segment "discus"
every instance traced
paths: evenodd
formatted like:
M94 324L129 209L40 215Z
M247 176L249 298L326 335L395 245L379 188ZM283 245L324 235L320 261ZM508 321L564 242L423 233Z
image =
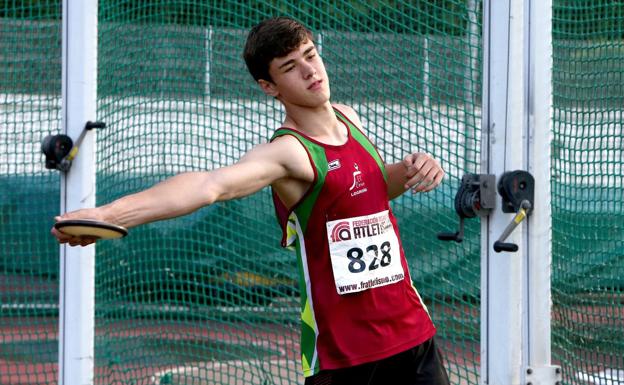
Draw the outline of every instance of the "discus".
M87 237L97 239L113 239L125 237L128 233L128 230L124 227L101 221L86 219L69 219L59 221L54 224L54 227L61 232L65 234L77 237Z

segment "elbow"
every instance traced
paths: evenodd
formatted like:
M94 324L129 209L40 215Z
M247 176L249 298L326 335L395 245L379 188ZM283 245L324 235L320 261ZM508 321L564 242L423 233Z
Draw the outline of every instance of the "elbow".
M168 198L175 200L173 204L175 208L173 210L176 216L189 214L203 207L208 206L220 200L221 194L207 174L198 174L193 175L193 179L186 179L187 183L181 185L176 189L180 192L174 197L172 196Z
M229 188L226 184L220 183L215 183L215 180L208 180L204 185L202 191L202 206L207 206L219 202L227 201L233 199L237 198L237 194L233 188Z
M223 192L217 191L215 189L208 187L203 192L200 206L208 206L213 204L217 202L227 200L227 194Z

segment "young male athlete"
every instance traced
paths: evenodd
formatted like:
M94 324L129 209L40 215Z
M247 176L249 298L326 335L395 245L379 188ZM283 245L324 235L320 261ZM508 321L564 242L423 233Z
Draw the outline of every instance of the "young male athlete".
M294 245L297 254L301 286L301 338L302 362L306 385L334 384L357 385L448 384L448 378L434 340L435 328L411 280L396 221L388 202L411 188L415 192L430 191L441 183L444 173L436 160L423 153L408 154L400 163L385 164L374 146L361 131L362 125L354 110L347 106L331 104L329 82L323 62L317 53L311 32L295 20L281 17L267 20L252 28L245 43L244 56L248 69L265 93L281 101L285 110L284 125L275 132L270 142L256 146L233 165L209 171L184 173L166 180L144 191L124 197L104 206L68 213L56 219L97 219L128 227L187 214L204 206L249 195L271 185L277 217L283 229L282 246ZM71 237L53 229L52 233L60 242L83 246L93 243L93 239Z

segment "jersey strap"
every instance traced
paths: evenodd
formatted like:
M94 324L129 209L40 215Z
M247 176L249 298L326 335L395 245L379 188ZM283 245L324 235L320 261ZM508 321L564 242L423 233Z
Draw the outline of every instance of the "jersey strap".
M303 146L307 152L310 162L315 174L315 179L312 186L301 200L292 208L289 211L273 191L274 200L276 207L276 213L281 226L284 231L282 242L282 246L289 246L293 243L295 234L292 219L293 212L295 214L304 233L306 231L308 221L315 203L323 186L328 170L325 149L319 144L312 141L303 135L296 131L288 128L280 128L272 136L271 141L281 136L290 135L296 138Z
M388 179L387 174L385 169L385 165L376 147L368 138L346 115L336 108L334 108L337 118L342 122L349 128L350 134L370 155L375 161L381 170L387 183Z

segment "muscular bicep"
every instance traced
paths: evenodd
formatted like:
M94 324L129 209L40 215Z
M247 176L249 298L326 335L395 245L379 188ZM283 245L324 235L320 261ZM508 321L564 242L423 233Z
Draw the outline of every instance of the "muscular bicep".
M217 193L217 201L240 198L254 193L272 184L276 181L287 178L308 180L308 173L306 168L309 164L306 153L296 140L286 138L270 143L259 145L245 155L235 164L213 171L212 179L213 187Z
M269 144L264 144L256 147L242 157L239 161L232 165L220 168L211 172L211 189L216 192L216 200L221 201L239 198L252 194L271 184L275 181L287 175L287 170L277 156L268 148Z

